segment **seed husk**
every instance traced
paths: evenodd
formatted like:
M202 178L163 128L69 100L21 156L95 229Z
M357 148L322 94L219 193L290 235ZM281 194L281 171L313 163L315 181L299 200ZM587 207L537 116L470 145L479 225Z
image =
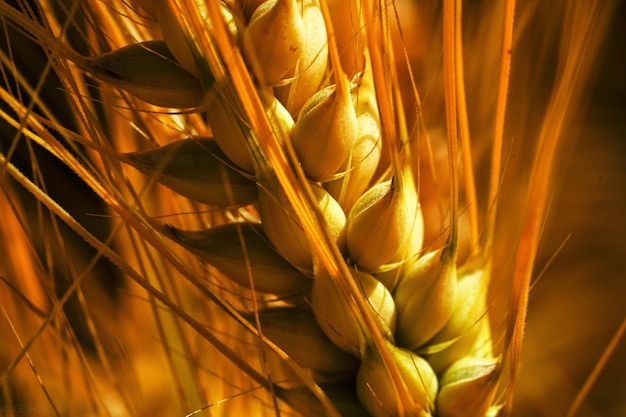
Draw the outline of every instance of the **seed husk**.
M97 78L111 85L127 91L138 98L146 102L160 107L177 108L193 108L198 107L202 104L204 96L201 87L200 80L189 72L178 63L164 41L153 40L128 45L108 53L88 58L85 63L88 71Z
M398 308L397 340L400 345L413 350L420 348L434 336L450 319L456 298L457 278L456 266L450 261L449 248L445 248L429 252L424 255L413 265L409 269L404 277L400 281L394 293L394 299Z
M306 294L312 287L312 280L302 274L294 268L282 257L276 252L265 235L263 229L259 224L245 223L232 223L198 231L185 231L169 226L165 232L167 236L186 249L195 254L198 258L214 267L227 278L244 288L250 288L252 279L255 291L283 296L290 296ZM245 245L245 251L242 245L242 240Z
M378 110L374 92L371 87L369 78L367 74L361 77L360 83L352 92L352 99L356 106L357 122L357 135L350 156L338 170L337 174L342 177L324 184L325 188L334 196L344 209L347 214L356 201L367 189L377 169L380 159L382 150L381 129Z
M255 134L223 97L212 90L207 96L206 104L207 110L207 117L216 141L225 154L240 167L247 172L251 173L255 172L255 164L248 143L256 141ZM287 140L291 133L294 123L293 119L285 107L273 95L259 90L259 95L269 122L279 141Z
M255 181L250 176L245 176L234 168L234 164L226 156L212 138L204 137L195 137L187 139L176 141L155 149L124 154L124 160L143 173L151 177L179 194L198 202L222 208L234 208L244 206L257 201L257 190Z
M394 363L397 368L401 378L411 396L410 401L404 401L404 416L411 417L421 417L430 416L434 408L434 403L438 388L438 380L428 362L413 352L396 346L389 342L385 342ZM400 417L399 399L385 365L378 351L372 347L368 347L365 352L357 376L356 383L357 395L366 409L375 417Z
M172 0L152 0L155 13L164 40L172 53L185 69L206 83L205 87L210 87L213 76L209 70L209 66L202 54L196 41L194 35L181 19L180 4ZM220 1L223 19L235 43L240 39L243 25L224 2ZM201 1L195 1L195 7L206 23L208 33L213 32L213 24L210 19L205 4Z
M417 253L422 248L412 247L413 243L421 245L421 239L416 239L414 235L420 237L423 233L423 220L412 175L408 169L403 171L403 177L401 182L396 178L376 184L368 190L356 201L349 214L346 229L346 242L350 259L361 268L368 271L376 272L387 263L392 261L396 262L408 252Z
M295 68L301 53L306 37L300 8L294 0L268 0L260 5L254 12L244 32L243 39L244 54L255 75L262 85L272 85L278 83L291 71Z
M458 279L456 301L450 319L440 331L420 350L440 376L451 364L466 356L481 357L492 357L492 343L488 332L490 328L487 312L487 294L490 268L482 263L471 262L460 267L458 273ZM474 351L475 346L480 338L479 351Z
M311 297L312 309L321 327L329 338L339 347L357 356L361 355L366 339L361 332L366 331L355 316L346 299L339 291L331 277L325 269L316 269ZM376 318L382 335L392 341L396 323L396 308L391 294L382 283L377 280L370 274L361 271L351 270L352 275L361 289L368 304L372 309L372 313Z
M274 89L276 95L295 118L297 117L305 103L320 89L325 78L328 67L328 41L325 23L320 8L319 0L303 0L302 5L302 17L304 26L305 40L302 45L302 50L292 76L292 81L286 85Z
M298 117L294 127L292 139L293 147L305 173L312 179L318 181L328 181L345 162L351 154L357 135L358 125L356 113L349 90L349 83L346 82L324 88L314 95L304 106Z
M206 108L206 116L210 126L213 137L225 155L239 167L249 173L254 173L254 166L251 154L247 144L247 137L251 137L252 133L241 118L237 115L234 109L220 95L215 92L211 92L207 95Z
M308 274L313 274L313 257L309 239L302 227L295 213L292 209L278 182L277 178L272 178L273 172L267 172L257 175L259 186L259 206L262 223L268 237L278 252L294 266ZM312 182L309 183L318 208L322 213L331 234L336 240L341 250L343 246L342 240L346 221L346 217L341 207L333 197L319 184Z
M311 312L289 307L263 310L259 311L258 315L263 335L272 341L286 353L300 366L328 375L333 373L337 378L355 374L358 367L358 361L355 357L340 349L328 339L318 324ZM250 321L254 321L254 317L250 317Z
M481 358L465 357L453 364L440 380L441 388L437 400L437 411L439 417L484 417L494 398L500 364L499 359L491 358Z

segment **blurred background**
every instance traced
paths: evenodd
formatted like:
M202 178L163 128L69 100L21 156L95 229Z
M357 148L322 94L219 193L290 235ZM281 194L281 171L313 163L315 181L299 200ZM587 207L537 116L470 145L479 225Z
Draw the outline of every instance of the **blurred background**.
M626 76L626 58L623 53L626 36L626 2L619 2L606 50L597 66L596 80L585 108L575 120L571 130L574 134L564 140L553 201L540 249L537 270L547 265L545 273L537 279L531 292L521 374L516 397L515 416L565 416L578 391L626 316ZM577 416L619 417L626 415L626 341L623 337ZM556 253L560 245L565 242L563 248Z

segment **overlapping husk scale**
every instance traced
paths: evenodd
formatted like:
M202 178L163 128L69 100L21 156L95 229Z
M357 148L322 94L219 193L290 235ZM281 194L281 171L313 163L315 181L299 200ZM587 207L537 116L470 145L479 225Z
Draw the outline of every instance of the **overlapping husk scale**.
M409 127L400 99L385 92L398 85L392 72L385 78L375 64L386 48L385 27L380 27L377 2L309 0L223 1L214 11L209 3L177 0L145 0L140 4L156 27L152 38L75 61L93 78L159 108L182 109L180 128L170 129L171 136L135 150L117 150L116 159L139 170L150 184L160 183L191 202L207 205L215 214L210 227L185 230L153 218L150 223L155 230L215 272L234 299L243 294L237 303L238 319L256 342L245 341L247 350L266 350L262 367L270 392L304 415L332 414L332 409L307 404L326 395L341 413L366 412L373 416L453 416L482 417L491 413L501 364L494 352L487 299L490 263L479 256L456 256L459 248L471 253L473 243L463 228L456 240L440 238L459 226L432 214L451 201L444 174L433 194L419 183L440 168L441 162L420 147L422 134L432 128L421 119ZM384 116L381 107L393 104L401 116ZM194 15L184 8L190 4L199 5ZM224 45L229 45L235 58L224 55ZM457 169L457 163L444 158L444 165ZM198 33L198 22L204 22L206 31Z

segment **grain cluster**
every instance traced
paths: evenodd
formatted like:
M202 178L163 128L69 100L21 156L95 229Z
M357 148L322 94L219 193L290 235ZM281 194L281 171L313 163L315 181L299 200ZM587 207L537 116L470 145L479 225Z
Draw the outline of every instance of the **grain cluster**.
M419 187L419 156L402 129L387 126L399 120L382 114L396 98L389 95L377 63L388 45L384 25L378 25L380 14L387 11L374 2L307 0L221 1L217 11L210 5L195 10L192 17L180 9L185 2L157 0L145 2L145 12L157 20L163 39L146 40L77 62L84 70L103 83L121 89L152 105L199 114L211 125L209 134L189 135L157 148L121 154L121 160L182 196L220 210L244 210L253 214L246 219L201 230L182 230L168 224L158 227L164 236L197 256L235 284L258 293L280 297L282 303L244 314L257 331L284 352L323 387L338 383L351 387L358 401L351 405L376 417L397 416L482 417L495 413L494 399L501 361L494 357L486 302L489 262L479 257L458 266L457 209L452 207L447 242L437 245L425 240L425 223L436 221L426 217L421 206L435 202L424 200ZM274 155L269 155L267 143L277 145L319 226L328 240L320 241L305 227L307 213L295 207ZM232 67L227 66L215 39L229 42L236 57L247 69L243 77L253 83L247 97L228 97ZM329 244L341 257L342 264L331 270L320 257L320 244ZM207 57L207 46L193 36L193 16L203 19L212 54ZM262 123L269 129L255 130L258 122L245 103L259 103ZM299 389L286 383L281 389Z

